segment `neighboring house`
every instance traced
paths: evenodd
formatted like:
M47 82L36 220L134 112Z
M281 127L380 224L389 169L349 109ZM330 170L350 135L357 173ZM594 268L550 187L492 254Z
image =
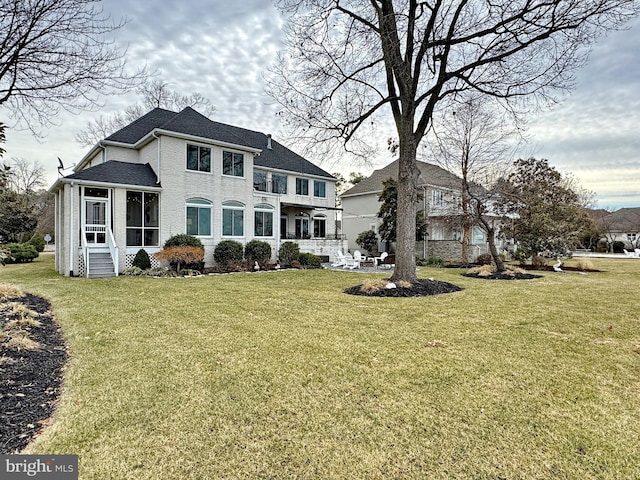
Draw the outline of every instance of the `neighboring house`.
M426 213L428 228L428 242L417 242L416 253L420 257L433 255L449 260L460 260L463 231L459 221L461 210L461 179L448 171L436 165L424 162L417 162L419 173L417 184L419 193L422 197L417 206L419 216ZM398 179L398 159L385 167L373 172L371 176L352 187L340 196L342 203L342 231L347 237L350 251L361 248L354 241L362 231L369 230L378 231L380 220L377 215L381 205L378 197L383 189L383 181L389 178ZM474 226L471 235L470 261L474 261L479 254L488 252L486 234L482 229ZM386 248L381 242L379 250Z
M622 208L612 212L605 210L591 210L590 213L595 222L607 243L610 245L617 241L623 242L626 248L632 249L636 248L640 248L640 207Z
M299 242L301 250L325 256L345 246L336 231L335 177L278 143L269 135L212 121L189 107L178 113L157 108L97 144L74 168L74 173L57 180L50 190L56 195L56 270L66 275L87 276L114 275L129 267L138 250L143 248L150 254L156 253L170 236L184 233L197 236L205 246L205 264L212 264L215 246L222 240L230 239L244 243L256 239L269 242L274 259L281 243L287 239Z

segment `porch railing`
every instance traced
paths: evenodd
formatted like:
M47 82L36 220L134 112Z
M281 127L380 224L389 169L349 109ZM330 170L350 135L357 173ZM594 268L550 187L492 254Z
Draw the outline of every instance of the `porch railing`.
M82 228L81 235L81 246L82 256L84 260L84 265L85 271L84 276L88 278L89 272L89 263L88 246L86 240L86 232L85 228Z
M116 277L119 275L119 249L115 241L112 231L104 225L86 225L82 228L81 241L82 255L83 255L85 267L85 276L89 276L90 269L89 246L87 240L87 234L92 234L95 236L102 234L105 236L105 241L108 248L113 264Z
M107 242L112 260L114 267L115 276L117 277L119 274L118 261L119 255L119 251L117 246L111 229L106 229L107 233Z
M309 234L303 234L292 232L288 232L281 235L281 239L298 240L346 240L346 234L328 234L323 237L314 237Z

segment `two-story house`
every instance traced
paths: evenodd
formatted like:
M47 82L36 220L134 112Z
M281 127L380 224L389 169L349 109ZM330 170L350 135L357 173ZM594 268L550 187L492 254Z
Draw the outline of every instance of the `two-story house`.
M157 108L95 145L74 168L74 173L58 179L50 190L56 195L56 270L66 275L89 276L116 274L129 267L138 250L144 248L150 254L156 253L170 236L183 233L197 236L205 247L205 264L212 264L214 247L222 240L229 239L244 243L256 239L269 242L275 259L281 242L290 239L299 242L301 250L327 256L344 245L336 231L335 177L277 142L269 135L212 121L189 107L178 113Z
M460 260L460 251L463 232L460 220L462 198L461 193L462 180L450 172L434 164L423 162L417 162L419 173L417 184L420 197L417 207L418 215L423 215L427 224L428 242L416 242L416 254L421 257L433 255L449 260ZM383 189L383 182L389 178L398 179L398 159L383 168L375 171L370 176L340 195L342 203L342 229L348 240L348 246L351 251L360 248L355 242L359 234L367 229L377 232L380 221L378 214L381 204L378 198ZM474 261L478 254L487 253L486 234L480 227L474 225L471 235L470 261ZM386 248L381 244L379 250Z

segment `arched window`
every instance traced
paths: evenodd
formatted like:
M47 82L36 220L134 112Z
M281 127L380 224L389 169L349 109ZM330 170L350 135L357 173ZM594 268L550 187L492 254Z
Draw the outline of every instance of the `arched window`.
M212 212L212 203L207 200L199 198L191 198L186 201L186 226L185 230L188 235L203 236L211 236Z
M259 204L254 207L254 235L257 237L273 237L273 221L274 207L267 204Z
M236 201L229 201L222 204L222 235L228 237L244 237L244 204Z

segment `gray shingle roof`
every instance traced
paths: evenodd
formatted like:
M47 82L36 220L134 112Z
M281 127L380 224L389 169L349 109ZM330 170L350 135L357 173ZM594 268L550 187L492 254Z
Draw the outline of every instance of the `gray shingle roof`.
M459 189L461 184L461 179L444 169L434 164L418 161L417 164L419 172L419 176L417 182L418 186L430 185L445 188ZM398 169L399 159L380 169L374 171L371 176L363 180L341 195L343 197L374 192L381 192L383 189L383 181L389 178L398 179Z
M105 140L123 143L134 144L155 129L160 129L181 134L191 135L208 139L262 150L261 154L253 160L256 166L284 170L334 179L332 175L274 140L272 140L272 149L267 148L268 138L266 134L213 121L188 106L179 113L157 108L110 136Z
M613 232L635 233L640 231L640 207L630 207L628 208L621 208L613 212L609 212L605 210L591 210L590 212L594 220L604 229Z
M116 161L111 160L83 170L64 178L104 183L129 185L149 187L156 187L160 186L157 182L157 177L152 168L149 164L138 164Z

